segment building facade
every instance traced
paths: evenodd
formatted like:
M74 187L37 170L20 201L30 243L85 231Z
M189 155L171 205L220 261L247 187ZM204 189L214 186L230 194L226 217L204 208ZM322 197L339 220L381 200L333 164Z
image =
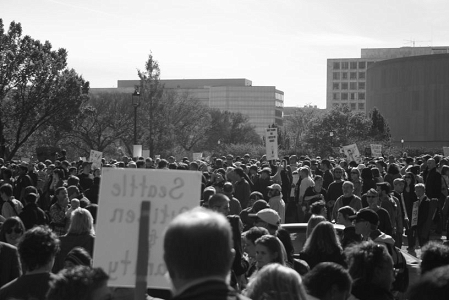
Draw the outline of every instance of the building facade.
M434 147L449 146L449 97L449 54L442 54L438 55L427 55L386 60L375 64L367 70L366 103L368 112L376 107L388 122L390 129L393 143L400 145L403 139L405 147Z
M385 60L406 57L449 53L449 47L404 47L400 48L375 48L361 49L361 58L339 58L327 60L327 77L326 108L328 109L340 104L346 104L354 111L367 112L367 97L366 84L368 77L367 71L374 63Z
M174 90L180 93L188 92L190 96L197 99L211 108L232 112L239 112L248 116L249 123L255 127L257 133L260 135L265 135L265 129L274 124L282 127L284 100L284 92L279 90L274 86L252 86L252 82L247 79L174 79L172 80L160 80L165 88ZM93 89L93 92L98 91L115 91L132 93L136 85L140 84L140 80L118 80L117 88L111 89Z

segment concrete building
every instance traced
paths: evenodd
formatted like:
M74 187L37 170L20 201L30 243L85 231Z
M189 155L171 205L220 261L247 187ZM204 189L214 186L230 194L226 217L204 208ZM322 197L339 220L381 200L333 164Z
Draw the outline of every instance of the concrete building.
M361 49L361 58L336 58L327 60L327 79L326 108L328 109L339 104L347 104L352 110L357 111L370 112L367 108L367 100L366 83L368 79L367 71L374 63L385 60L406 57L449 53L449 47L403 47L399 48L375 48Z
M261 135L265 135L265 130L270 125L274 124L282 126L283 111L284 103L284 92L279 90L274 86L252 86L252 82L247 79L174 79L170 80L160 80L166 89L173 89L180 93L188 92L192 96L196 98L209 107L231 112L239 112L243 114L248 115L250 124L255 126L256 132ZM118 80L117 88L111 89L91 89L95 92L106 91L133 92L136 85L139 85L139 80Z
M366 91L366 110L371 111L375 106L388 122L392 137L392 142L399 146L404 139L404 147L434 147L449 146L449 58L449 54L441 54L406 57L386 60L375 64L367 70Z

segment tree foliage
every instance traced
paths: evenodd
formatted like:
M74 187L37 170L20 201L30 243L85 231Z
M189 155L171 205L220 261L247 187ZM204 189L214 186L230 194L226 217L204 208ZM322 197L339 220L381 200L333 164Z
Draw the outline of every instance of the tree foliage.
M64 127L80 113L79 108L87 99L89 84L72 69L67 69L67 53L65 49L52 50L50 42L43 43L28 36L22 37L22 29L20 23L12 22L8 31L4 30L3 22L0 18L0 156L11 159L19 149L34 134L41 128L51 124L57 127Z

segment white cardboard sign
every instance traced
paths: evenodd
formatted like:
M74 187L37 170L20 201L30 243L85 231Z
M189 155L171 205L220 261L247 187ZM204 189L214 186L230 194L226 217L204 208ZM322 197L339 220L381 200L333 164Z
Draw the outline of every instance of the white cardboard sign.
M200 195L201 173L193 171L157 170L150 172L143 169L123 169L105 168L102 175L96 229L96 237L94 250L93 263L95 267L102 267L110 277L109 286L120 286L131 287L135 285L140 208L142 201L151 201L149 237L150 246L147 279L148 287L169 288L169 283L166 278L166 268L163 258L163 240L166 227L173 218L181 213L199 205Z
M92 169L99 168L101 168L102 162L102 152L97 151L95 150L91 150L90 153L89 158L89 162L92 162Z
M343 146L343 150L347 160L350 161L354 161L358 163L361 163L362 161L362 157L361 159L360 153L356 144L350 144L352 145Z
M201 153L193 153L193 161L201 160L201 159L203 155L202 151Z
M381 157L382 155L382 145L380 144L370 144L371 150L371 156L374 157Z
M133 145L133 157L141 157L142 155L142 145Z
M443 147L443 153L445 157L449 156L449 147Z
M277 132L277 128L267 128L266 131L266 154L267 160L271 160L278 159L278 149Z

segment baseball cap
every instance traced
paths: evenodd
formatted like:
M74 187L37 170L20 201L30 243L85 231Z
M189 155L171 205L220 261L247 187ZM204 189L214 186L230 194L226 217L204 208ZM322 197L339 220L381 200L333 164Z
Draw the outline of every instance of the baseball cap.
M261 210L255 214L250 214L247 216L252 217L256 217L265 222L271 225L275 225L276 226L280 224L280 217L278 213L274 210L269 208L266 208Z
M273 184L267 187L267 189L268 189L280 191L282 191L282 189L280 185L278 184Z
M352 220L361 221L367 221L372 224L374 225L378 225L379 219L377 213L370 209L365 208L358 211L356 215L352 216L351 215L348 219Z

